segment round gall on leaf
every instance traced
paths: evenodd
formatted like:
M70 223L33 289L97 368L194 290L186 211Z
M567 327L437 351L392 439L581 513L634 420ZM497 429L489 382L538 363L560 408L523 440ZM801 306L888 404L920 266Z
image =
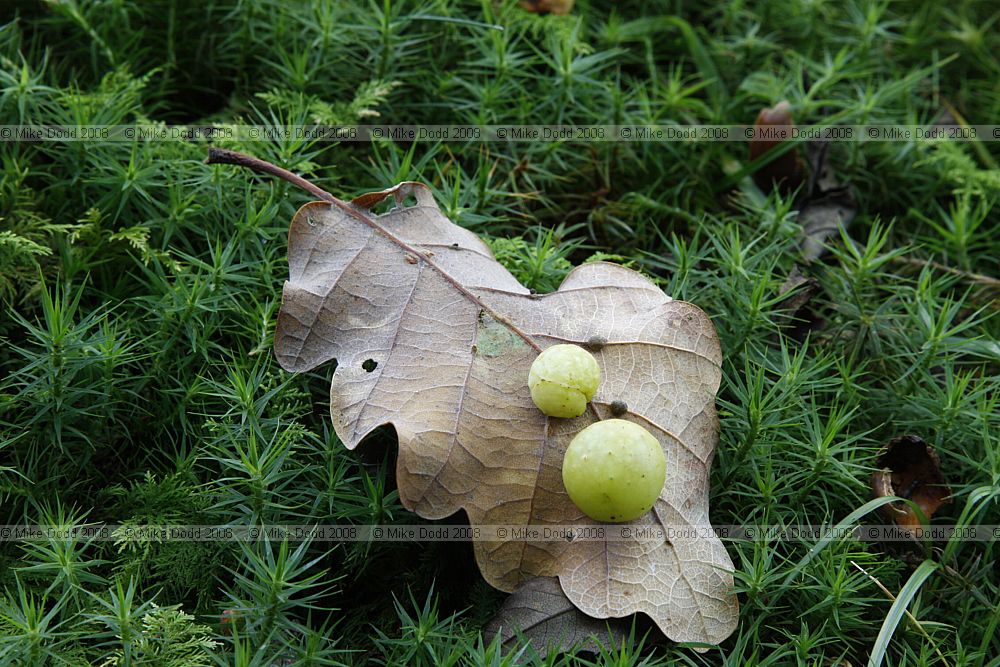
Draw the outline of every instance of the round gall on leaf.
M586 409L587 404L593 397L601 381L601 373L599 365L593 355L580 346L569 344L560 344L544 349L533 362L529 372L528 384L534 404L548 416L569 418L581 415Z
M640 425L622 419L608 419L590 425L574 437L565 453L562 471L564 486L575 505L590 518L604 522L627 522L639 518L652 508L664 485L666 472L666 461L661 445L651 433Z

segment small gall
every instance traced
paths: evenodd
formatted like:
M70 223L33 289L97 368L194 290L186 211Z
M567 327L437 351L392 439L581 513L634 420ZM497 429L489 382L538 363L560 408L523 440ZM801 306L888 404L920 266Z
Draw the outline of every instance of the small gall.
M528 375L528 385L532 400L541 411L550 417L573 418L582 415L596 392L601 381L601 373L599 365L592 355L583 348L575 345L559 344L547 348L539 354L532 364Z

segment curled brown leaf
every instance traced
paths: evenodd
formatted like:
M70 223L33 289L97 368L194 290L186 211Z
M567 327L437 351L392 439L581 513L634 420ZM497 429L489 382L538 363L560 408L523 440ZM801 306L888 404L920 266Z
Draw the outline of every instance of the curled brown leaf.
M929 519L941 505L951 502L951 492L940 469L940 460L934 448L917 436L907 435L894 438L880 451L876 459L877 471L872 474L871 481L872 490L875 497L896 496L912 500ZM883 518L905 528L915 528L921 525L921 519L911 506L904 502L896 501L884 506L879 510Z

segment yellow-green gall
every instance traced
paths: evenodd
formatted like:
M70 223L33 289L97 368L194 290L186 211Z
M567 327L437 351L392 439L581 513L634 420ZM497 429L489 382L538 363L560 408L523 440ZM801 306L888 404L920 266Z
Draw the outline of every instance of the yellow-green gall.
M533 362L529 372L528 384L533 401L540 410L549 416L569 418L581 415L596 392L601 380L600 367L592 354L579 346L570 344L558 344L545 349Z
M652 508L664 486L666 471L666 460L660 443L650 432L640 425L622 419L608 419L590 425L573 438L564 456L562 474L564 485L573 503L590 518L604 522L627 522L639 518Z

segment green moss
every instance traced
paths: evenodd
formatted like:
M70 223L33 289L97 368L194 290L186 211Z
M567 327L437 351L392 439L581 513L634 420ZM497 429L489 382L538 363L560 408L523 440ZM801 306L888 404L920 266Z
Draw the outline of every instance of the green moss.
M555 290L572 267L594 256L630 264L713 317L724 352L719 444L712 470L711 519L718 524L833 524L866 503L875 450L891 436L917 433L937 448L955 498L934 521L1000 524L999 320L995 315L1000 220L997 141L827 143L827 163L857 199L855 223L818 262L802 258L795 201L743 178L749 156L742 142L414 142L219 141L275 162L346 198L408 179L427 182L447 216L484 237L501 263L536 293ZM1000 123L1000 37L991 3L762 1L714 3L580 1L570 17L530 15L512 1L303 2L220 0L124 0L117 2L19 2L0 10L0 125L157 122L277 125L358 119L389 124L750 123L761 108L787 98L798 123L931 123L949 108L971 125ZM291 377L276 366L270 349L286 266L287 225L307 195L238 169L203 165L204 141L23 143L0 142L0 487L3 524L180 522L218 524L414 522L395 490L391 433L349 453L333 436L327 407L329 368ZM54 540L34 544L0 543L0 663L101 664L156 638L142 628L155 600L187 637L226 664L416 664L588 664L584 655L546 660L517 642L505 648L480 641L479 630L503 597L484 584L468 544L448 543L134 544ZM840 539L811 556L809 541L732 541L726 545L735 562L742 621L734 636L709 653L633 640L597 662L621 664L856 664L869 655L891 604L875 580L895 595L908 579L914 555L894 545ZM996 544L954 539L915 554L942 563L908 608L922 627L899 624L885 664L989 664L1000 651ZM781 287L796 264L818 282L806 308L792 312ZM488 319L482 324L477 353L491 356L524 343ZM218 621L227 608L241 613L236 635Z

